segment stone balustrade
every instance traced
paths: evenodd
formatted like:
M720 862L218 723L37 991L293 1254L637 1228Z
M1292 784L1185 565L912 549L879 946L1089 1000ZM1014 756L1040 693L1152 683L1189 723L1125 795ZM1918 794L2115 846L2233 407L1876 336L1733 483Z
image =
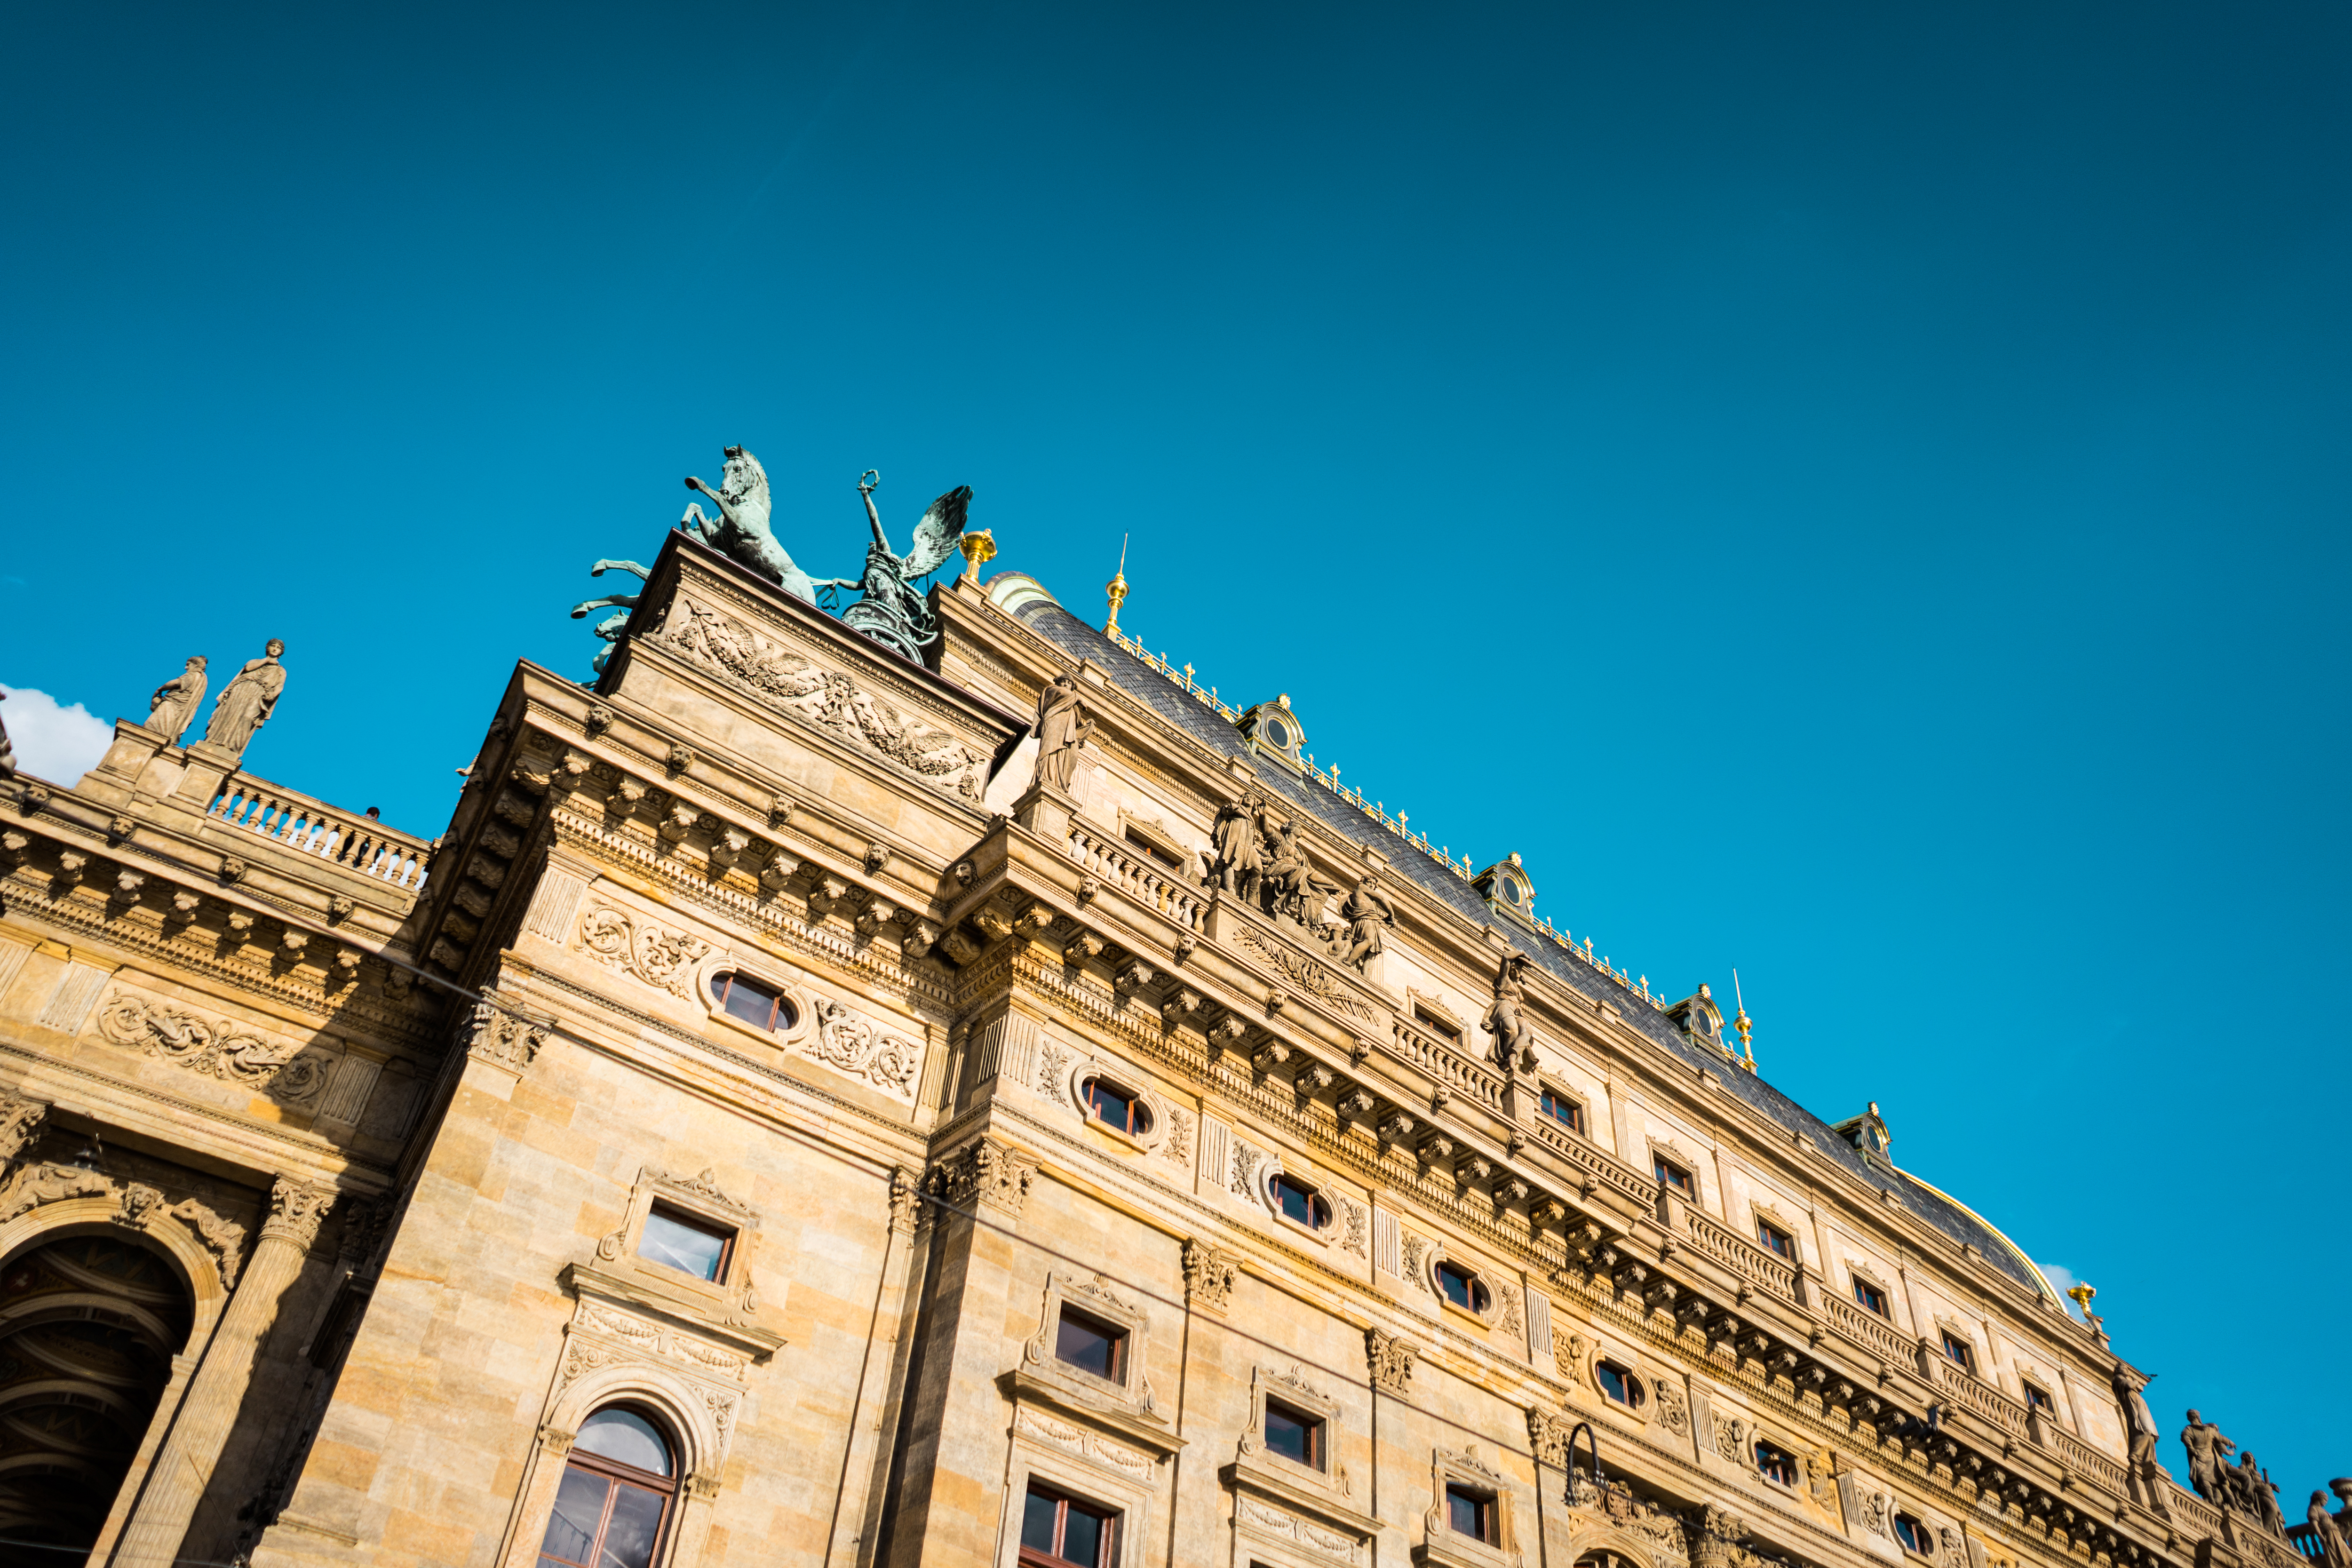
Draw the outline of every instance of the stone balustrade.
M1162 871L1148 855L1120 841L1105 839L1073 823L1069 830L1069 854L1089 873L1189 931L1200 931L1205 907L1198 889Z
M206 824L254 835L288 850L316 857L414 894L423 891L432 845L369 818L354 816L307 795L246 775L231 775L221 783L205 814Z
M1749 1242L1701 1210L1686 1205L1683 1211L1689 1235L1701 1251L1729 1268L1744 1279L1791 1302L1796 1300L1795 1268Z

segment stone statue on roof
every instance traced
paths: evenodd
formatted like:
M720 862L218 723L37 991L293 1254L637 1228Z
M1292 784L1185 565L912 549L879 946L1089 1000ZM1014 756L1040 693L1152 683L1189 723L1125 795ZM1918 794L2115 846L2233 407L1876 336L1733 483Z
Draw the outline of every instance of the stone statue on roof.
M938 622L914 584L936 571L956 550L964 527L972 493L969 486L957 487L934 500L915 527L908 552L903 558L892 551L872 495L879 483L878 471L867 469L856 485L868 514L873 538L860 578L814 580L813 586L821 590L859 588L862 596L841 612L842 622L910 660L919 662L925 649L939 637Z
M1382 952L1382 927L1394 924L1394 906L1380 893L1378 877L1369 873L1360 879L1340 909L1340 918L1347 924L1349 945L1344 962L1362 973L1371 958Z
M178 745L204 696L207 684L205 658L200 655L188 658L183 673L157 689L151 698L151 714L144 727L164 736L168 744Z
M1035 781L1066 795L1071 789L1080 752L1094 730L1093 721L1087 717L1075 680L1066 674L1057 676L1039 692L1038 715L1032 731L1038 742Z
M1513 952L1502 960L1494 984L1494 1001L1483 1026L1495 1037L1494 1060L1508 1072L1518 1060L1521 1044L1527 1033L1522 1013L1525 998L1522 981L1529 961L1525 955Z
M2218 1505L2226 1506L2231 1501L2231 1491L2225 1473L2227 1456L2234 1452L2236 1445L2221 1434L2217 1426L2202 1421L2197 1409L2187 1411L2187 1425L2179 1436L2186 1451L2190 1483L2200 1497Z
M279 660L286 647L281 639L273 638L267 642L264 658L247 661L222 691L215 704L204 742L239 757L273 710L283 690L288 674Z
M1247 900L1255 900L1265 867L1262 850L1262 821L1265 799L1254 789L1236 801L1229 802L1221 808L1213 826L1210 882L1223 893Z

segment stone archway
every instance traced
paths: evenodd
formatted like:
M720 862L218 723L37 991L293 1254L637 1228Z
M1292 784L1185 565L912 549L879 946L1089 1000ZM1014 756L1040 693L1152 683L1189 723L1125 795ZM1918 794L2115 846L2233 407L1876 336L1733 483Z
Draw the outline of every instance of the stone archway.
M0 1268L0 1534L39 1544L87 1550L96 1539L141 1444L192 1325L194 1303L178 1266L126 1228L75 1228L20 1252ZM70 1568L78 1560L59 1552L41 1554Z

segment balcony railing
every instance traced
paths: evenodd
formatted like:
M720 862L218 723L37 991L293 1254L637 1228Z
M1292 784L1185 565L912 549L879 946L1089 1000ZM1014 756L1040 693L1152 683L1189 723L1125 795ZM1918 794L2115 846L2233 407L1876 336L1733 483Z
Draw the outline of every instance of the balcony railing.
M206 812L206 823L257 837L281 848L338 865L412 894L423 890L431 844L363 816L355 816L307 795L246 776L232 775L223 781Z
M1197 890L1165 870L1147 854L1119 841L1104 839L1074 824L1069 830L1069 854L1090 874L1118 888L1123 892L1189 931L1199 931L1204 908Z

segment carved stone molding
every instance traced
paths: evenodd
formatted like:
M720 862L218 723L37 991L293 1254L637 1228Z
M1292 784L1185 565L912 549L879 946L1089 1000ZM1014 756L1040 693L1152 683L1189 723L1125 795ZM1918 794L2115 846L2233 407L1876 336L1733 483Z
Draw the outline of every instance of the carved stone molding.
M1182 1265L1188 1301L1192 1307L1216 1314L1225 1312L1233 1288L1239 1277L1241 1258L1198 1238L1187 1238L1182 1248Z
M990 756L965 744L954 735L898 709L846 675L827 669L727 616L680 595L663 641L682 657L751 690L769 707L887 761L928 785L978 805L982 799Z
M820 997L813 1000L811 1010L814 1026L801 1042L802 1053L845 1075L861 1079L892 1096L910 1102L915 1095L924 1048L915 1041L881 1030L837 1003Z
M300 1183L280 1176L272 1186L269 1212L261 1227L262 1240L284 1239L306 1251L314 1243L320 1226L338 1197L332 1187Z
M711 950L710 944L688 933L669 931L648 919L601 903L592 907L582 916L581 944L591 957L608 967L683 999L689 995L695 967Z
M473 1007L467 1026L465 1049L473 1059L486 1062L519 1076L527 1070L551 1034L548 1028L530 1022L487 1003L476 1003Z
M5 1170L42 1131L50 1107L47 1102L11 1093L0 1096L0 1170Z
M992 1138L983 1138L939 1162L926 1179L928 1191L951 1206L980 1205L1009 1218L1018 1219L1038 1165L1034 1158Z
M179 1067L245 1087L267 1089L274 1098L296 1104L313 1100L323 1088L333 1058L298 1042L272 1042L250 1026L226 1020L215 1022L119 985L95 1013L95 1028L110 1044L142 1052Z
M241 1272L247 1232L245 1226L220 1215L197 1199L188 1198L166 1211L187 1226L214 1256L224 1287L233 1289Z
M1402 1395L1410 1393L1412 1372L1420 1353L1418 1347L1402 1338L1372 1326L1365 1331L1370 1374L1376 1387L1390 1394Z

